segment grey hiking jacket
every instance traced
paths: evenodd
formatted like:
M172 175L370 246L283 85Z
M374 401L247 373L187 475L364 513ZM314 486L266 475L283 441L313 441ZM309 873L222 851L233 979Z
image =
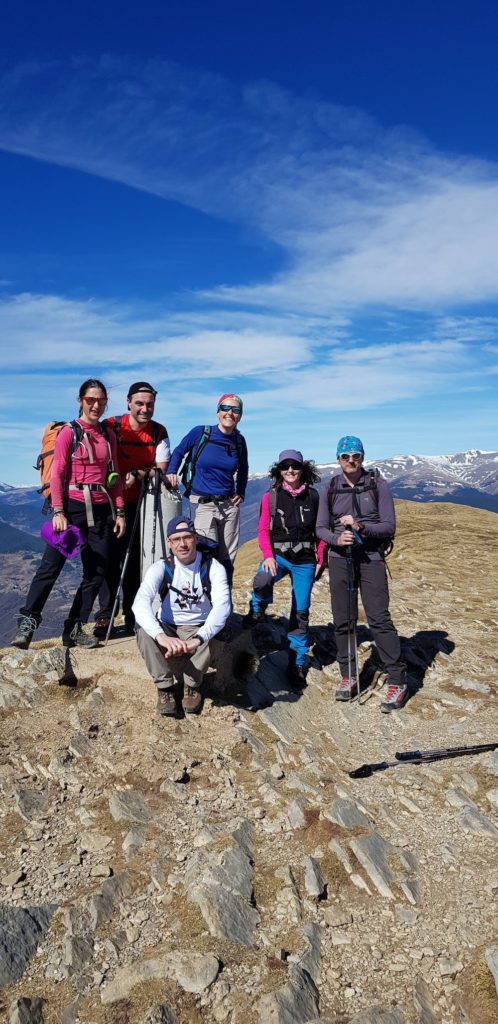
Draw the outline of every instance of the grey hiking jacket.
M387 482L381 475L377 479L377 500L375 494L371 489L359 494L348 484L341 470L333 474L336 479L336 488L333 501L332 518L329 509L328 485L321 490L316 526L316 533L319 538L329 544L331 557L346 557L346 548L337 545L339 535L344 531L344 527L336 525L341 516L351 514L363 527L361 534L362 544L355 542L353 549L354 555L359 557L366 556L371 561L382 560L381 542L394 537L396 526L396 520L393 499ZM367 482L370 470L362 468L362 473L358 483Z

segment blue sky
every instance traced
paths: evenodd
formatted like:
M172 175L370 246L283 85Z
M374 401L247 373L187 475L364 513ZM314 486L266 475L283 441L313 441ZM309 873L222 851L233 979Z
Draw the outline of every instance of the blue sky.
M6 0L0 49L0 334L3 353L0 480L12 483L36 482L32 467L45 421L74 415L77 387L86 376L100 376L111 390L110 412L124 411L129 382L150 378L159 392L155 415L167 425L174 444L193 424L213 421L217 395L232 388L246 399L242 429L249 443L251 471L263 471L282 447L299 447L319 462L331 461L339 434L360 434L370 459L401 453L442 454L473 447L495 448L498 369L498 140L496 129L498 11L492 2L413 3L322 0L153 3L61 4Z

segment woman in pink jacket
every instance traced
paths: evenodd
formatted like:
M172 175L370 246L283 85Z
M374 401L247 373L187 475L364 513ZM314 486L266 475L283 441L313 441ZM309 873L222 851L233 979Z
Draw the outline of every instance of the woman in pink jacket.
M326 545L316 540L316 522L318 507L318 493L312 485L320 479L311 461L303 459L302 452L295 450L283 450L269 472L274 484L262 498L258 528L258 541L263 557L254 580L249 612L244 621L246 628L263 620L266 608L273 601L273 585L286 576L291 576L292 602L289 624L289 680L295 688L304 687L306 679L308 642L308 626L311 592L318 564L322 561Z
M98 379L88 379L81 386L78 394L79 410L78 418L61 429L56 441L50 484L53 517L52 526L55 541L71 525L78 527L85 541L81 551L83 576L64 624L62 640L64 647L98 647L98 640L83 631L82 626L88 621L94 600L104 578L111 525L118 536L122 536L126 529L120 476L114 474L115 480L109 479L117 458L115 434L111 431L105 434L99 421L107 406L107 390ZM41 613L66 560L66 556L60 548L47 544L42 560L30 587L25 603L19 612L17 633L12 645L26 650L42 618Z

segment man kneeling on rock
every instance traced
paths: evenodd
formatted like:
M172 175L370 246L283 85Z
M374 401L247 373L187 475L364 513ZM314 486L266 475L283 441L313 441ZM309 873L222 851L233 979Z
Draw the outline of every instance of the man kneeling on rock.
M211 659L210 640L223 629L231 610L230 595L225 568L205 550L197 548L198 540L193 522L186 517L178 516L168 521L167 538L171 553L169 558L155 563L149 568L137 593L133 606L133 611L138 628L137 635L138 647L158 690L157 711L162 715L176 715L179 709L177 705L177 691L185 713L199 713L202 704L201 685ZM158 594L161 604L157 617L152 608Z

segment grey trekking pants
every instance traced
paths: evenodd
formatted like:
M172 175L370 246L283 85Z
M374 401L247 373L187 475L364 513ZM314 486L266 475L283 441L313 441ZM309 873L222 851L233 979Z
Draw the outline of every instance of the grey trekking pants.
M189 500L195 511L195 523L196 531L201 535L216 542L218 546L216 556L225 568L230 587L233 575L233 565L239 544L240 534L240 508L233 505L231 499L225 499L217 501L199 502L198 496L192 495Z
M146 665L148 671L158 689L168 689L173 687L177 684L199 690L211 660L211 652L209 642L203 644L192 654L166 658L164 651L141 627L137 629L137 639L138 647ZM173 626L162 623L163 632L170 636L174 636L184 640L191 639L201 627L199 623L192 626L181 625Z

